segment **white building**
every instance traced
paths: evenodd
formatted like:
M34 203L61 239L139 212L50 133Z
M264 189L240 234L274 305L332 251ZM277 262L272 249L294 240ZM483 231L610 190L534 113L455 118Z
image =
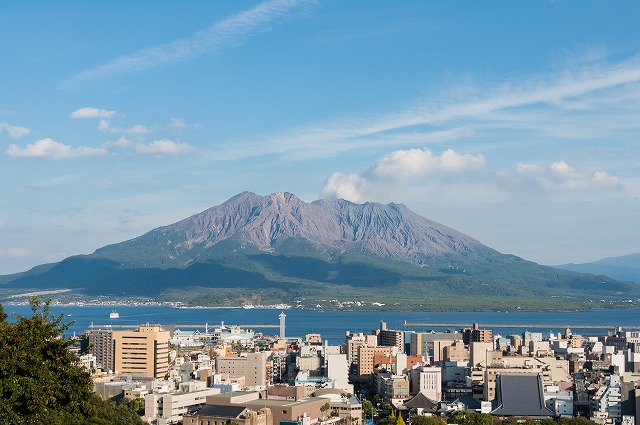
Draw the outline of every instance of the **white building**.
M442 400L442 371L441 367L425 366L421 366L419 373L419 385L418 390L431 400L436 402Z
M210 388L189 392L157 393L147 394L145 397L145 414L143 418L146 422L158 425L176 424L182 420L184 415L192 408L206 403L206 397L212 395L220 394L220 389Z
M611 375L607 380L606 385L601 386L590 399L590 406L591 420L601 423L608 419L612 419L619 423L622 416L622 395L620 379L619 375Z

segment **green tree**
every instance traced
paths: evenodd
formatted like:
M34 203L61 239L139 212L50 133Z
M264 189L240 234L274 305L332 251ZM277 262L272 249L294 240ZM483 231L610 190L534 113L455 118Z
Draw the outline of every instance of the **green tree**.
M371 402L367 400L363 400L362 403L362 409L365 416L365 418L371 418L374 416L375 412L373 406Z
M436 417L432 416L430 416L416 415L411 418L411 425L443 425L444 423L443 421Z
M376 422L376 425L397 425L397 419L398 418L389 416L390 417L383 418Z
M79 364L77 357L69 350L70 342L60 336L71 324L63 322L64 315L56 316L50 312L50 300L42 304L37 298L31 298L30 303L33 314L30 318L19 316L16 323L8 323L6 315L0 305L0 423L9 425L20 424L92 424L96 425L113 423L126 424L139 424L143 423L139 417L125 406L103 402L93 395L93 384L89 375Z

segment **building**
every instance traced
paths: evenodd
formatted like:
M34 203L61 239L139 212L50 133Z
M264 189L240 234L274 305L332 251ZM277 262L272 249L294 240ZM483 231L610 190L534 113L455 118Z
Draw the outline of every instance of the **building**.
M368 334L360 333L353 334L348 331L346 333L346 351L348 363L355 364L359 363L358 350L360 346L371 347L377 347L377 336Z
M463 341L465 345L469 345L473 342L493 342L492 331L489 329L479 329L479 325L476 323L474 323L472 328L465 328L461 330L462 336Z
M368 380L373 376L374 368L376 365L374 361L375 354L381 354L389 356L395 355L397 352L397 347L393 346L383 347L371 347L359 346L358 351L357 378L361 380Z
M260 352L256 353L248 353L242 357L216 357L215 362L216 372L226 378L236 378L244 376L246 386L250 388L264 388L267 384L267 360L270 353L266 352Z
M404 331L391 330L387 329L386 322L381 322L380 330L374 331L377 335L378 339L377 344L379 346L392 347L397 347L399 352L405 352L404 341Z
M271 410L266 407L258 410L252 410L244 406L232 406L206 405L197 412L184 416L183 421L183 425L224 425L232 423L240 425L273 425L273 418Z
M210 405L216 406L243 406L254 411L258 411L263 408L267 408L271 410L273 417L273 424L279 424L282 422L301 422L304 424L309 424L314 423L327 414L320 410L327 402L326 398L312 397L307 397L299 400L281 399L282 398L274 399L268 396L265 398L260 398L260 393L256 392L239 391L212 396L207 397L206 408ZM210 425L217 425L212 422ZM199 425L201 422L195 422Z
M412 333L410 337L410 349L409 354L413 356L422 356L425 360L429 360L433 355L434 359L434 362L436 362L435 358L441 354L436 354L436 349L434 346L434 341L439 341L438 350L444 347L445 343L442 341L452 341L461 340L463 336L459 333L451 332L429 332L427 333Z
M442 371L441 367L428 367L424 366L419 369L419 375L418 392L422 393L431 400L438 402L442 400Z
M154 378L161 378L168 374L169 370L169 331L165 331L159 326L140 326L137 331L117 331L113 333L115 357L114 366L117 373L124 374L131 374L135 376L144 376Z
M115 350L112 330L90 330L85 333L88 340L88 352L96 357L96 366L106 372L111 372L115 370Z
M145 412L144 421L158 425L175 424L183 420L183 416L188 413L205 404L207 396L219 394L221 389L213 388L206 388L193 391L166 393L153 393L145 395Z
M555 413L546 407L544 398L542 377L539 375L497 375L497 397L493 404L491 414L496 416L505 417L529 417L533 419L541 419L553 417Z

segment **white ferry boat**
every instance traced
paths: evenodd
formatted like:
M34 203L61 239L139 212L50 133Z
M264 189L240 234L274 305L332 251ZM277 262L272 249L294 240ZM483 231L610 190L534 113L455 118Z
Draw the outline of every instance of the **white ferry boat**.
M114 310L110 313L109 318L111 319L115 319L119 318L119 313L115 310Z

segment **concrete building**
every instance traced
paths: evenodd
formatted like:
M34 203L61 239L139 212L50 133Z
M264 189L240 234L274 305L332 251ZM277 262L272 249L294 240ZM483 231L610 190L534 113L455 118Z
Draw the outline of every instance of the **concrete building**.
M157 378L161 378L168 374L169 370L169 332L162 329L158 326L140 326L137 331L117 331L113 333L115 356L114 366L117 373Z
M600 386L590 398L589 402L590 412L590 419L599 423L605 423L609 419L618 423L622 417L622 397L620 377L617 375L612 375L607 378L605 385Z
M111 372L115 370L115 350L112 330L92 330L85 332L88 340L88 353L92 354L96 356L96 366L106 372Z
M378 346L393 347L397 347L399 353L404 353L404 331L392 330L387 329L386 323L382 320L379 331L374 331L378 338L377 343Z
M469 345L473 342L493 342L492 331L489 329L480 329L478 324L474 322L472 328L465 328L461 330L462 336L463 341L465 345Z
M411 333L410 350L410 355L415 356L422 356L424 360L429 361L436 355L434 345L434 341L452 341L461 340L463 336L459 333L453 332L431 332L427 333ZM441 342L439 343L442 345L445 343ZM434 362L436 361L434 357Z
M353 334L347 331L346 334L346 349L347 359L350 364L356 364L359 362L358 351L359 347L363 346L368 347L377 347L377 336L368 334L360 333Z
M233 378L244 376L245 380L246 386L250 388L264 388L267 384L267 360L270 353L266 352L259 352L257 353L247 353L246 356L238 357L216 357L215 362L216 372L226 378L226 377Z
M376 372L374 378L374 382L376 390L383 400L392 403L400 403L410 397L410 383L407 375L395 375L391 373L381 372Z
M443 347L442 358L442 362L456 362L469 361L470 357L470 353L468 348L464 344L462 340L456 340L450 344ZM434 346L434 364L435 362L435 344Z
M252 410L244 406L229 406L207 405L193 414L185 415L183 421L183 425L226 425L232 423L240 425L273 425L273 416L271 410L266 407L258 410Z
M166 393L153 393L145 395L145 415L143 419L147 422L162 425L175 424L183 420L183 416L196 408L205 404L207 396L219 394L221 389L209 388L190 391Z
M426 366L422 366L412 370L412 394L422 393L431 400L437 402L442 400L442 367ZM413 383L415 376L417 378L417 382Z
M327 378L332 380L334 388L339 388L349 393L353 393L353 385L349 383L349 366L346 358L346 354L329 354L327 357Z
M389 356L394 356L398 350L396 346L380 347L368 347L360 346L358 352L359 361L357 365L357 379L364 380L372 379L375 364L374 361L375 354L381 354Z
M273 417L273 424L279 424L282 422L302 422L303 425L309 425L318 421L325 413L321 412L321 407L327 402L325 398L313 397L307 397L299 400L283 399L281 398L273 399L268 396L265 398L260 398L260 392L244 392L240 391L211 396L207 397L207 406L211 405L224 406L243 406L254 411L258 411L263 408L267 408L271 410ZM211 425L215 425L212 421Z

